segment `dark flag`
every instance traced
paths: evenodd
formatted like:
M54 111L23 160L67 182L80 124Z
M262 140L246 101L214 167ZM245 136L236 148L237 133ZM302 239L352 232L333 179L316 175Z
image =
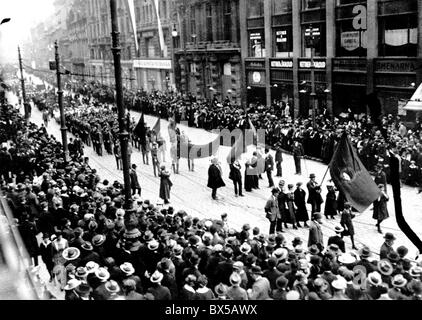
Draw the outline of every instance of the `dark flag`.
M141 117L137 125L134 130L134 134L140 138L141 145L143 145L143 147L146 143L146 130L144 118L144 113L142 113Z
M213 156L218 152L220 145L221 135L218 135L215 140L203 145L197 145L193 144L189 141L181 141L179 146L180 154L180 158L191 159L201 159Z
M329 166L332 179L339 190L343 193L354 208L360 212L362 212L368 208L381 194L379 189L370 175L360 160L355 151L348 138L347 133L343 133L339 143Z

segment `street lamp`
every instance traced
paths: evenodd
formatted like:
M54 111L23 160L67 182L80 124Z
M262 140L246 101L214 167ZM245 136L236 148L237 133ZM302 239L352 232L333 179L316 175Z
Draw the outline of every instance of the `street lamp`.
M308 30L307 28L306 33L310 38L309 45L311 49L311 67L310 65L311 71L311 92L310 97L311 95L312 115L312 120L314 128L316 124L316 118L315 120L316 114L316 105L315 107L316 102L315 81L315 72L314 57L315 53L314 36L319 34L319 31L315 32L313 27L314 26L310 25Z

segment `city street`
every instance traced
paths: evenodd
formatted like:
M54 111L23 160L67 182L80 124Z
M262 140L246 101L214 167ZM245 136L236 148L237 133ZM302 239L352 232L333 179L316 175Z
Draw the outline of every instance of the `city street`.
M243 224L248 223L253 227L258 226L263 233L268 233L269 223L265 217L264 207L271 190L268 185L265 173L260 181L260 189L246 194L243 198L234 197L233 185L228 178L229 168L225 159L231 148L221 146L216 155L221 163L226 187L218 190L219 200L211 200L211 191L207 186L207 174L210 158L195 160L195 172L188 172L186 159L180 159L180 175L172 174L171 179L174 184L171 193L170 205L174 207L176 211L183 209L190 215L202 218L219 218L222 213L228 213L229 224L237 229L241 228ZM355 238L358 248L365 244L369 246L374 253L378 254L380 246L383 242L383 236L377 232L375 225L376 221L372 219L372 212L369 207L363 214L358 213L354 221L356 234ZM302 176L294 175L294 164L292 155L284 154L283 171L283 179L287 184L301 181L306 185L310 173L315 173L317 177L317 183L321 181L328 167L319 162L308 160L302 160ZM416 193L416 189L408 186L403 186L402 191L403 212L408 223L418 235L422 238L422 197ZM153 203L158 200L159 188L159 178L154 178L152 166L143 165L141 154L138 150L134 150L132 157L132 162L138 165L138 175L142 189L142 199L150 199ZM85 155L90 158L90 165L97 170L102 179L123 181L122 172L117 170L114 155L97 156L91 147L85 146ZM416 254L416 249L413 245L398 228L395 217L391 186L388 186L388 193L391 197L387 207L391 217L382 223L383 232L392 232L397 238L395 246L404 245L409 248L409 257L414 258ZM185 131L194 144L204 144L214 139L216 135L205 130L180 126L181 131ZM285 235L289 243L294 237L298 236L307 241L308 235L308 229L302 228L295 230L291 228L286 230ZM340 220L338 216L335 220L327 220L323 218L323 230L325 243L330 235L334 235L333 228ZM169 151L168 122L161 119L161 130L167 142L166 167L171 169L171 163ZM60 126L51 119L47 131L61 141ZM42 123L42 114L34 106L31 121L39 125ZM241 162L243 172L245 160L252 155L254 147L249 145L248 154L242 155ZM157 119L148 115L144 117L148 125L152 127ZM322 186L322 194L325 201L326 189L325 185L330 178L329 171ZM141 115L136 112L130 112L137 122ZM347 249L351 248L350 238L345 238ZM277 185L278 180L274 179Z

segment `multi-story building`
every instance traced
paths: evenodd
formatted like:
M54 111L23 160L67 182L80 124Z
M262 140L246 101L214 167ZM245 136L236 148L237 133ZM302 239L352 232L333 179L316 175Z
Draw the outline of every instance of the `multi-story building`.
M158 9L164 45L160 41L160 35L158 19L154 0L135 0L135 9L137 25L137 31L139 47L134 63L138 87L141 87L148 91L156 89L164 91L175 89L175 83L173 57L173 47L174 43L172 35L175 29L174 21L175 19L175 0L158 0Z
M86 28L88 33L89 59L88 64L88 71L91 77L105 84L114 84L114 65L112 51L111 25L110 6L109 1L99 0L88 1L87 16L88 16ZM117 0L117 9L118 23L120 35L121 57L122 72L123 84L128 88L133 88L135 83L133 64L133 58L135 54L135 42L134 35L130 20L129 11L125 0Z
M174 42L177 70L177 83L180 83L179 89L183 92L191 92L194 96L211 99L215 97L221 99L228 97L239 103L241 99L241 92L242 74L241 63L239 11L240 4L239 0L211 0L207 1L199 0L177 0L175 12L177 24Z
M311 99L315 97L317 113L324 108L336 115L350 108L354 113L367 112L367 95L375 92L380 100L384 113L403 114L403 102L410 98L416 86L421 82L422 30L422 2L415 0L257 0L239 0L240 15L242 59L246 80L244 89L249 102L256 99L268 104L275 99L282 100L294 107L295 115L308 115L311 110ZM315 95L312 94L312 71L314 75Z

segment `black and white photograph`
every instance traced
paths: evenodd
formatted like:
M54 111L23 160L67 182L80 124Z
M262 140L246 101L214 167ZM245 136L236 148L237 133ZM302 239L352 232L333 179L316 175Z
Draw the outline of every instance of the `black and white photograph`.
M272 300L273 313L292 300L422 300L422 0L0 0L0 300L52 301L145 300L133 306L139 311L144 304L162 301L150 311L162 320L171 315L180 319L243 316L256 319L269 312L259 301Z

